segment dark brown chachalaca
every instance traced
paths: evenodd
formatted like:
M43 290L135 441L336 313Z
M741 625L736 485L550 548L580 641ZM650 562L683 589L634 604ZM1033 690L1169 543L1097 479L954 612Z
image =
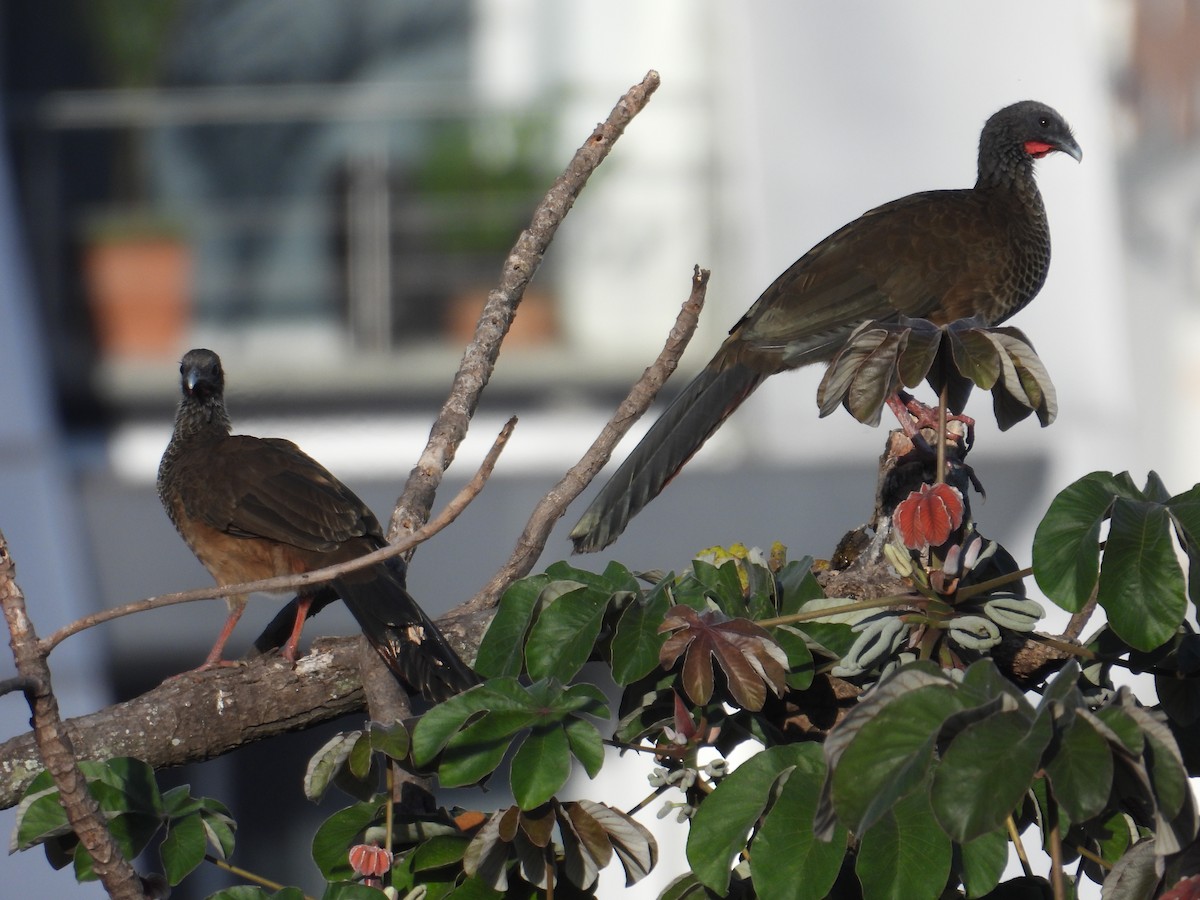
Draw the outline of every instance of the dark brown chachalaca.
M157 486L164 508L189 547L221 586L314 570L358 558L386 545L380 524L363 502L344 484L289 440L230 434L231 424L224 403L224 375L218 355L207 349L193 349L185 355L180 366L182 398L177 411L174 432L159 466ZM340 595L387 666L406 686L437 702L475 685L479 678L464 664L406 589L404 562L394 558L338 577L299 595L292 630L283 650L284 657L294 662L302 626L314 600L321 606ZM223 665L223 649L248 600L237 594L228 598L229 616L201 669Z
M1023 308L1043 287L1050 261L1050 237L1044 205L1034 178L1034 160L1059 150L1081 161L1082 153L1063 117L1045 104L1027 100L1004 108L987 119L979 140L977 180L973 188L916 193L877 207L828 236L783 272L735 325L715 356L672 402L593 501L570 534L576 552L593 552L613 543L636 513L651 501L736 408L768 375L831 359L856 327L865 322L894 320L901 316L926 318L940 324L977 315L994 326Z

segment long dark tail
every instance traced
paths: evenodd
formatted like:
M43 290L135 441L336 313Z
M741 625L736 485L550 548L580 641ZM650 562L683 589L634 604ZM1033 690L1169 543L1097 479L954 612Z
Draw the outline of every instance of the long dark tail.
M364 634L392 671L407 686L434 702L445 700L479 683L480 679L461 659L406 589L405 564L396 558L337 579L317 592L308 611L309 618L340 596L355 618ZM293 599L272 620L255 641L255 650L261 654L282 646L290 634L295 620L299 599Z
M594 552L606 547L619 537L632 517L655 498L722 423L765 378L765 374L736 363L726 363L719 355L690 383L661 416L593 501L570 534L576 552Z
M348 574L332 582L332 586L343 599L367 638L398 678L433 702L443 701L479 683L480 679L459 657L440 632L405 588L403 566L392 559L378 565Z

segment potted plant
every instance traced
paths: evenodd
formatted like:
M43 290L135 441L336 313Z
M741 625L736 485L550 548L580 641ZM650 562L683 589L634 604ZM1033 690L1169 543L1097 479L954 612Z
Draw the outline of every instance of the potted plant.
M136 128L119 126L112 175L114 206L87 215L83 230L82 272L97 343L102 355L110 357L165 357L177 353L183 344L191 314L192 255L181 220L162 214L154 207L145 184L146 146L144 133ZM130 91L151 89L156 85L163 48L177 8L172 0L130 4L117 0L82 0L77 6L98 66L108 87Z

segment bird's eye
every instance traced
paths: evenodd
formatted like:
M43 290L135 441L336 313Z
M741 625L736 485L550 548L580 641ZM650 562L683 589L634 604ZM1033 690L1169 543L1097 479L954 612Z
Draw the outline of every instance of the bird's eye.
M1044 116L1039 119L1039 125L1044 128L1048 128L1050 124L1049 118Z

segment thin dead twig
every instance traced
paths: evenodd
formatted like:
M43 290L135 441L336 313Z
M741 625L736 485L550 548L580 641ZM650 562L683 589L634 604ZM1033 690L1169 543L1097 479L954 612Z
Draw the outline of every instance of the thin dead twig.
M595 169L604 160L633 117L641 111L659 85L659 74L653 70L622 96L606 120L597 126L535 209L529 227L522 232L503 265L498 286L489 293L473 339L465 351L449 395L431 429L429 440L395 505L389 527L390 541L418 531L427 519L438 487L466 433L482 392L490 378L504 337L514 318L525 289L535 273L558 228Z
M620 440L645 412L676 367L695 330L705 300L710 271L694 267L690 294L680 311L661 352L652 365L647 368L584 455L536 506L509 559L478 594L462 607L463 611L474 612L495 606L508 586L528 573L541 554L552 529L567 507L587 486L608 461Z
M144 893L140 877L123 854L106 825L97 802L89 792L86 780L79 768L71 743L64 730L56 697L52 691L50 671L28 613L23 595L15 580L15 565L10 555L5 537L0 532L0 603L10 631L10 643L19 675L32 686L30 701L33 723L33 734L40 757L52 776L71 827L92 858L95 871L110 896L116 900L142 900Z

